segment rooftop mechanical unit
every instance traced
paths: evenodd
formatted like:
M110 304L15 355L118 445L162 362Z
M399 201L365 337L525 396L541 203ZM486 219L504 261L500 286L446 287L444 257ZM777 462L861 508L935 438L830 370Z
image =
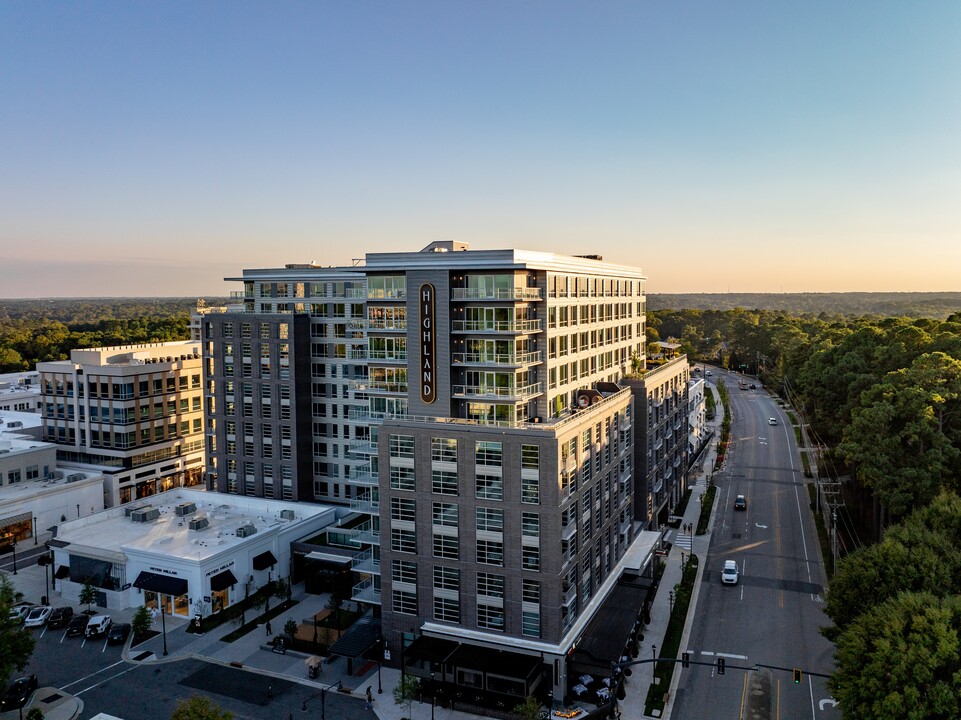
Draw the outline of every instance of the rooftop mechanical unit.
M188 522L188 529L197 531L205 529L209 526L209 517L205 516L198 516L191 518Z
M284 509L280 511L280 519L291 520L295 519L295 512L291 509Z
M195 502L183 502L185 503L178 504L175 508L176 516L182 517L193 514L197 509Z
M159 518L161 509L152 507L144 507L130 513L131 520L134 522L145 523Z
M235 533L236 537L244 538L253 536L257 531L254 525L250 524L245 524L238 527Z

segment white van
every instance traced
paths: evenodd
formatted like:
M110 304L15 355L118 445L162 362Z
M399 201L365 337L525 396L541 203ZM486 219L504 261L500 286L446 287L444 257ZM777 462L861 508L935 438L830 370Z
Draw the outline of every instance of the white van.
M98 637L106 634L112 624L112 618L108 615L96 615L90 618L85 630L85 637L90 638Z

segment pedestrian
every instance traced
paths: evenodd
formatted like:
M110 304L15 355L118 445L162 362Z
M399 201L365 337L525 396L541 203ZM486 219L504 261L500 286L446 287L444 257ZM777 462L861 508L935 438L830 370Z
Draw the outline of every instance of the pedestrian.
M269 619L266 623L266 635L269 636L272 634L272 628Z
M366 690L366 708L371 710L372 706L373 700L371 689L369 685Z

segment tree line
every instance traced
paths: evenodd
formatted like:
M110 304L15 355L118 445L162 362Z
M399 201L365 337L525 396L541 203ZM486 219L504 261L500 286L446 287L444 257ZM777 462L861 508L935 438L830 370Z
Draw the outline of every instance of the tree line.
M0 300L0 372L6 373L32 370L38 362L67 359L72 349L154 342L164 342L189 339L189 315L196 306L197 298L110 298L106 299L68 299ZM208 304L224 304L224 299L212 298Z

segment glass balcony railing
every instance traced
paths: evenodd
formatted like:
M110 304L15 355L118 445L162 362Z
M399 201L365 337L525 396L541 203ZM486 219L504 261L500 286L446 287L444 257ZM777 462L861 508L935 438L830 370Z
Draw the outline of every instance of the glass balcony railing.
M540 332L542 328L542 320L537 319L533 320L514 320L494 321L472 320L455 320L451 322L453 332L486 333L525 333Z
M488 366L511 366L515 367L534 364L542 362L542 351L536 351L525 353L513 353L497 354L469 352L452 354L452 363Z
M516 287L514 288L452 288L452 300L504 300L508 301L523 300L542 300L542 289L534 287Z

